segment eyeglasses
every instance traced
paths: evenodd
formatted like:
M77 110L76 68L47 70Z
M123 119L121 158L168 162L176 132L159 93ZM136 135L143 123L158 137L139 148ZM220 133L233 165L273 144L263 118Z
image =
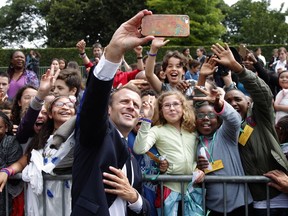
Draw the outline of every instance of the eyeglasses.
M207 115L208 119L211 119L216 118L216 114L212 112L208 112L210 113L197 113L196 115L197 119L204 119Z
M69 108L74 108L74 103L70 102L66 102L66 103L59 101L58 101L54 103L54 106L59 107L63 107L65 105Z
M171 107L172 106L177 109L178 108L183 104L179 102L174 102L172 103L167 103L163 104L163 108L166 110L169 110Z

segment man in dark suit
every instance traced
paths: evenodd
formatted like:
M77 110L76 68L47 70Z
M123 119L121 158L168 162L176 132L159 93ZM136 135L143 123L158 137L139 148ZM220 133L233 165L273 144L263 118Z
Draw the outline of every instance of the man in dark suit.
M132 49L137 46L146 43L154 38L153 36L147 36L142 38L138 30L141 24L143 16L153 14L149 11L143 10L119 27L114 34L98 64L90 70L86 88L82 101L77 121L76 134L76 143L74 154L72 196L72 216L86 216L99 215L104 216L113 215L150 215L149 206L148 202L140 194L142 189L141 172L134 157L131 157L125 140L130 132L137 123L140 114L141 104L141 99L139 94L131 87L124 87L116 91L110 96L114 76L125 52Z

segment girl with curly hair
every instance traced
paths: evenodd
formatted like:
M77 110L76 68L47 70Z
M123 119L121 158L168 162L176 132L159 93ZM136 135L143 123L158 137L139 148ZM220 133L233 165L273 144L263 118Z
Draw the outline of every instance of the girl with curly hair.
M155 111L153 104L148 102L143 102L142 107L142 111L144 118L142 118L142 123L137 135L133 150L138 154L145 154L154 144L162 157L165 156L168 164L165 173L172 175L191 175L196 169L197 137L195 130L195 114L189 103L183 94L179 91L168 91L161 94L158 99L156 104ZM181 184L176 182L164 182L164 194L169 195L164 197L164 215L177 215L179 205L181 198ZM185 214L194 215L193 210L189 208L189 204L185 202ZM204 176L204 172L200 171L200 176L196 182L202 181ZM192 184L184 183L184 189L186 190ZM160 202L156 201L155 206L160 209ZM151 128L151 120L153 115L154 126ZM172 198L174 202L167 203ZM159 199L160 197L160 190L159 192ZM160 165L160 170L162 170Z

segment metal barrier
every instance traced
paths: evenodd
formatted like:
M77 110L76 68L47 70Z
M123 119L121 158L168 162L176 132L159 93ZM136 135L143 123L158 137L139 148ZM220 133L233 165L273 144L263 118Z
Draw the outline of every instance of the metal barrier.
M257 183L266 184L266 189L267 193L266 192L267 202L267 216L270 216L270 206L269 191L269 187L267 184L270 180L269 178L262 176L206 176L204 181L202 184L202 188L204 189L206 183L223 183L223 191L225 195L223 201L224 211L224 215L227 215L226 209L227 209L226 203L227 195L227 187L226 189L227 184L245 184L245 195L244 199L245 203L245 215L248 216L248 183ZM156 181L160 184L161 190L161 207L163 210L163 182L177 182L181 183L182 203L181 201L182 215L184 215L184 204L183 200L185 192L184 189L184 182L191 182L192 178L192 175L158 175L160 176L152 175L145 175L143 178L144 181ZM64 189L64 185L66 180L71 180L73 176L69 175L59 175L55 176L47 175L43 175L43 194L44 192L43 206L44 216L46 216L45 185L46 181L54 180L58 180L63 182L62 199L62 212L65 213L65 209L63 203L65 203ZM8 211L9 207L8 202L8 195L7 184L6 186L6 215L9 216ZM10 178L13 179L22 179L20 173ZM203 202L202 207L205 212L205 194L203 194ZM24 187L24 193L26 199L26 187ZM27 215L27 209L25 204L25 215ZM162 216L164 213L162 210Z

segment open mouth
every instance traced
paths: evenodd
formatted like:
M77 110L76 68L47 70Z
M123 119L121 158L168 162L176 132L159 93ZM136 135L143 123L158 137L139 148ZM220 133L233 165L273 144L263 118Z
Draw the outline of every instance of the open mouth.
M178 78L178 73L171 73L170 76L174 79Z
M211 124L209 123L206 123L202 124L202 127L205 128L210 128L211 126Z
M35 126L39 127L43 125L45 123L43 122L37 122L36 121Z

